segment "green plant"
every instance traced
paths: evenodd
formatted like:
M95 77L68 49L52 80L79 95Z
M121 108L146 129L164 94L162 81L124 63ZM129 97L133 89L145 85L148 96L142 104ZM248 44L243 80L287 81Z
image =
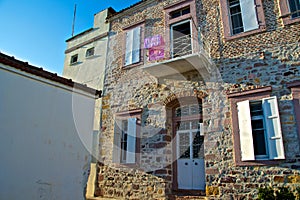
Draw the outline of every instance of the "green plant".
M273 200L275 199L274 192L273 188L269 187L265 187L263 188L259 188L258 196L258 200Z
M280 187L279 190L278 190L274 193L276 193L276 199L281 200L295 200L295 196L294 196L293 192L290 191L289 188L285 187Z
M259 188L258 195L258 200L297 200L295 199L300 200L300 187L296 188L295 195L294 194L288 187L281 187L275 190L271 187L265 187L263 188Z
M296 188L296 199L299 200L300 200L300 187Z

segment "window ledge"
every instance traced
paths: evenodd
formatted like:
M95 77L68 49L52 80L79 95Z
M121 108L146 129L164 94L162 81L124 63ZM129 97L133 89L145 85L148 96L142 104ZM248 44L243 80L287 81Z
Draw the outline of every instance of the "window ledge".
M113 163L113 166L117 168L138 168L141 166L137 163L128 164L124 163Z
M70 63L70 66L75 66L81 64L83 62L73 62L75 63Z
M226 36L224 37L225 41L230 41L236 39L237 39L248 36L259 33L265 32L267 30L265 25L260 25L260 28L246 32L244 32L234 35Z
M258 88L247 90L241 91L229 93L227 93L227 97L230 98L238 97L248 95L252 95L257 93L268 92L272 91L272 87L271 86L268 86L264 87Z
M89 56L86 56L86 59L92 59L97 57L99 56L93 55Z
M236 161L235 165L238 166L262 166L273 165L277 165L283 162L286 159L282 159L280 160L262 160L246 161Z
M293 18L293 19L289 17L289 14L288 16L284 15L279 18L282 18L283 22L284 25L288 25L293 24L299 22L300 22L300 18L299 17L297 18Z
M128 65L123 65L122 69L127 70L135 67L140 66L144 64L143 61L140 62Z

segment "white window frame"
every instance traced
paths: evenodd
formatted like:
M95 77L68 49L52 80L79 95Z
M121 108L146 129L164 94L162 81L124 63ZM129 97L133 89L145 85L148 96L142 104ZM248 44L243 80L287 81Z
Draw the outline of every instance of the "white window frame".
M238 122L240 138L241 161L267 160L274 160L285 159L283 141L280 120L277 100L276 96L271 96L273 97L263 98L262 101L263 112L265 125L267 142L266 146L268 153L267 157L256 157L254 153L253 139L251 123L250 105L250 101L248 100L241 101L237 103L238 115Z
M86 50L86 56L87 58L92 57L94 56L95 52L95 48L93 47L89 48ZM92 53L91 54L91 52L92 52Z
M254 0L239 0L239 4L241 11L243 27L243 31L235 34L237 34L242 33L254 30L259 28L258 18L257 13L255 2ZM233 23L231 19L231 16L229 4L229 0L227 0L228 9L227 7L228 12L229 22L230 22L231 34L234 35L233 33L232 26L233 28Z
M186 19L188 20L185 20L172 24L170 28L170 35L171 43L170 41L171 49L171 58L174 58L173 45L173 27L186 23L189 23L190 24L191 40L191 50L193 53L193 41L192 43L193 33L192 28L191 19Z
M125 119L116 119L115 122L114 138L113 155L113 162L115 163L128 164L132 164L136 163L136 154L137 146L136 148L137 132L137 118L133 117ZM122 138L123 134L127 134L127 139L126 143L127 147L125 148L128 150L124 151L121 146ZM127 119L127 127L126 131L123 125L123 121Z
M138 26L129 30L125 33L126 38L124 39L126 40L125 47L125 55L124 66L127 66L138 63L141 61L141 30L142 30L141 26Z
M79 55L77 54L75 54L71 56L70 60L70 64L73 65L78 63ZM76 61L74 61L74 59L76 56Z

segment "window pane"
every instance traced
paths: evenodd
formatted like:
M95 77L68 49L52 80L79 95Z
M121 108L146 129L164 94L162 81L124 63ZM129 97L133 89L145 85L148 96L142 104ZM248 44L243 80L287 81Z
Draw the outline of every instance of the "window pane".
M190 125L189 121L184 121L186 122L179 122L179 125L178 130L189 130L190 129Z
M233 6L235 7L231 7L230 10L231 15L232 15L236 14L241 13L241 9L240 6Z
M259 155L267 155L266 151L265 134L264 130L253 130L253 135L254 151L256 156Z
M237 15L232 15L231 18L232 22L231 20L232 24L233 34L237 34L238 33L243 32L243 27L242 18L241 14L235 14Z
M179 154L180 158L190 158L190 145L189 136L189 132L185 133L179 133Z
M263 115L262 102L260 101L256 101L258 102L251 102L250 105L251 115L252 117L257 116L261 116Z
M182 106L181 112L181 116L188 116L189 114L189 107L188 106L184 106L183 108Z
M239 0L229 0L229 5L230 7L237 4L239 5Z
M196 121L191 121L192 124L192 128L190 129L199 129L200 128L200 124L199 120L194 120Z
M188 7L189 8L184 8L182 11L182 15L184 15L190 13L190 8Z
M89 57L94 55L94 48L91 48L87 50L86 53L86 57Z
M204 156L204 150L203 143L204 137L200 135L200 132L199 131L195 133L193 133L193 158L203 158Z
M191 105L190 107L190 111L191 115L200 114L202 113L202 108L201 104L194 104L196 105Z
M77 63L78 59L78 54L74 55L71 57L71 59L70 63L72 64Z
M252 129L254 130L259 129L263 129L264 127L263 123L263 119L259 119L257 120L253 120L251 121Z
M180 117L181 115L181 107L180 107L176 108L176 109L175 113L176 117Z
M300 17L300 1L298 0L289 0L289 4L290 10L291 13L295 12L297 13L292 14L292 18ZM296 12L297 11L299 12Z
M170 12L171 18L175 18L181 16L180 11L175 11L171 13Z

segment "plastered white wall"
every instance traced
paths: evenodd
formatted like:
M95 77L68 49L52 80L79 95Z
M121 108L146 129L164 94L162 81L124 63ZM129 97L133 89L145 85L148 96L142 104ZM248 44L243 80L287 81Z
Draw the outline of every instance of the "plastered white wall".
M86 184L90 160L90 153L92 146L94 106L94 99L59 87L51 85L5 70L0 65L0 187L0 199L28 199L33 200L38 199L48 200L46 199L71 200L84 199L84 189Z

